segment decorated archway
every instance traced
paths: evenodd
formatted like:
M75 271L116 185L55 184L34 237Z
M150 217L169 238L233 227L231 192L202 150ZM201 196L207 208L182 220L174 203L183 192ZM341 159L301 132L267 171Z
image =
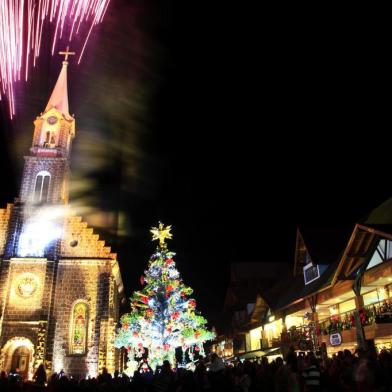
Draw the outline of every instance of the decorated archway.
M34 370L33 368L34 350L34 346L32 342L28 339L24 337L15 337L8 340L5 344L1 350L0 357L0 368L5 370L9 373L12 369L12 371L16 371L25 379L32 379Z

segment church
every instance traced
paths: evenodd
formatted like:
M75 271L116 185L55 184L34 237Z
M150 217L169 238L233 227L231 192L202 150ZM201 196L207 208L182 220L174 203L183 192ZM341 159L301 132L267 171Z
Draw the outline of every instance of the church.
M76 133L75 119L69 112L67 78L68 56L75 53L67 51L59 53L65 56L59 76L45 110L35 119L33 136L30 151L24 158L24 167L19 196L10 204L0 211L0 370L16 371L26 379L31 379L38 366L43 363L49 372L61 372L74 377L95 377L105 366L111 374L119 366L120 354L114 346L115 331L119 316L119 306L124 297L122 280L116 254L99 238L82 218L73 214L69 201L70 159L72 143Z

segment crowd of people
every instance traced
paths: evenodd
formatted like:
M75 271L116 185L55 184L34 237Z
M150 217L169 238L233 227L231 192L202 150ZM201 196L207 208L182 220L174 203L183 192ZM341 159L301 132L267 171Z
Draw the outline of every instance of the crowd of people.
M38 368L31 382L23 382L19 377L1 372L0 379L0 392L18 391L79 392L218 392L322 392L326 391L341 392L383 392L392 391L392 351L384 350L379 353L360 351L354 355L348 350L341 351L326 360L322 361L311 352L298 354L292 348L284 360L279 357L269 363L265 356L258 361L245 360L232 363L224 363L220 357L213 353L208 361L199 360L193 372L184 368L172 369L168 360L154 372L147 362L142 362L132 377L116 372L113 376L105 369L95 378L77 380L62 373L53 373L48 379L43 365Z

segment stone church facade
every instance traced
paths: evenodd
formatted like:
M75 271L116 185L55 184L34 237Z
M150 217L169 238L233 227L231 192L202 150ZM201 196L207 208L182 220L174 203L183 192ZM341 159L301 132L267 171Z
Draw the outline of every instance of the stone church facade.
M123 286L116 255L110 249L79 216L74 215L68 201L68 186L70 174L70 157L72 141L75 136L75 118L68 113L67 70L68 62L64 60L60 74L46 108L35 120L32 145L25 161L19 197L0 211L0 370L17 371L26 378L31 378L39 364L44 363L47 370L54 372L64 371L68 375L79 377L94 376L105 367L112 373L118 367L120 354L114 346L115 330L119 317L119 305L123 298Z

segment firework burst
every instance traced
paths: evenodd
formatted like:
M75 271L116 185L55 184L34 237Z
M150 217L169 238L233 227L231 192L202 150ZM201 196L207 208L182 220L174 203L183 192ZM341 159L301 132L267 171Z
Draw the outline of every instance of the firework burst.
M23 78L27 80L31 66L34 66L39 55L45 24L49 23L53 25L53 33L49 39L51 39L51 54L55 54L56 46L61 39L65 39L71 42L75 36L80 35L82 24L88 28L82 30L86 32L82 38L82 45L77 63L80 63L93 28L102 21L109 4L110 0L0 0L0 101L3 95L7 97L9 105L9 110L11 118L15 111L14 83Z

